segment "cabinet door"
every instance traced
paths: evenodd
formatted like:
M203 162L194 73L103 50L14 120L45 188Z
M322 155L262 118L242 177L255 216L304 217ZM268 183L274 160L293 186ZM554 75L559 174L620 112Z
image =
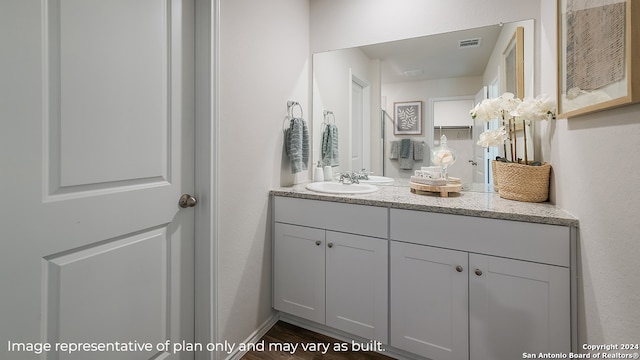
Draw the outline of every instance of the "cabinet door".
M391 241L391 345L398 348L435 360L460 360L468 358L468 253L457 251Z
M326 265L326 325L369 339L374 339L384 343L388 343L388 240L347 234L327 231Z
M480 360L490 359L501 360L510 360L522 357L523 352L536 353L567 353L571 351L570 330L570 280L568 268L475 254L471 254L469 260L470 328L470 358Z
M325 230L289 225L275 222L274 255L273 259L274 281L274 308L315 322L324 323L325 319Z

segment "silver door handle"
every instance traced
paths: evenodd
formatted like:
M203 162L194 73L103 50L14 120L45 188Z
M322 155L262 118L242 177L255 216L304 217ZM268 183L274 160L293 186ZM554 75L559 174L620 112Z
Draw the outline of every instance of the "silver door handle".
M197 199L193 196L189 194L183 194L179 199L178 205L182 208L187 208L196 206L197 202Z

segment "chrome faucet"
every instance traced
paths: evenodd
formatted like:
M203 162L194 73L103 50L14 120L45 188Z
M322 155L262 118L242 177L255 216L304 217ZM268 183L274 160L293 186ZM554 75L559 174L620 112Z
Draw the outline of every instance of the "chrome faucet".
M370 172L366 171L367 170L363 168L360 172L356 173L358 180L369 180L369 176L368 176Z
M347 185L354 184L359 184L359 182L358 175L352 172L346 172L344 173L340 173L339 182ZM345 184L345 179L349 181Z
M359 184L360 179L361 180L369 180L369 174L372 173L365 170L367 169L363 169L357 172L349 171L343 173L339 173L340 177L339 178L339 182L345 184L345 183L345 179L349 181L346 184Z

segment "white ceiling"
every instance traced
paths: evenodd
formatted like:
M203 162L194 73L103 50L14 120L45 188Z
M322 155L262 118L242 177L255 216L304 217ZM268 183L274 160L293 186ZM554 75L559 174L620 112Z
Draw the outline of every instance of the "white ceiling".
M400 82L482 75L492 53L501 28L499 25L421 37L359 47L369 58L382 60L382 83ZM458 48L458 41L481 37L480 47ZM405 76L404 71L420 70L421 74L413 76Z

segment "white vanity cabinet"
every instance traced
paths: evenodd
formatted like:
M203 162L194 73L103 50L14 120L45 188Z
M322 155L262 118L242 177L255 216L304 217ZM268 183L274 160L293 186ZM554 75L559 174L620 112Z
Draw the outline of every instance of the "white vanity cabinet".
M383 208L280 197L274 197L274 202L273 307L281 311L365 338L388 343L388 243L387 236L388 210Z
M390 345L434 360L452 359L495 360L521 358L524 352L539 353L567 353L571 351L571 299L570 270L571 236L569 227L405 210L391 209L390 215L391 259Z

